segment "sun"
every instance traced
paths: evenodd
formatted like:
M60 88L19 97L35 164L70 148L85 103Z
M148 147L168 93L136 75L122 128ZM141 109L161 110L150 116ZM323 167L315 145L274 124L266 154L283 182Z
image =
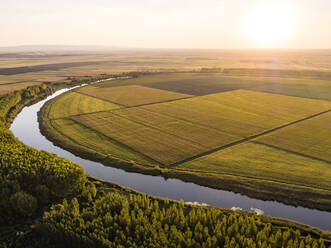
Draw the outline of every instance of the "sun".
M291 10L290 6L285 3L276 2L272 2L268 1L256 7L248 16L246 22L246 30L250 39L260 44L258 46L269 47L276 46L287 39L288 39L292 31L293 23L293 14Z

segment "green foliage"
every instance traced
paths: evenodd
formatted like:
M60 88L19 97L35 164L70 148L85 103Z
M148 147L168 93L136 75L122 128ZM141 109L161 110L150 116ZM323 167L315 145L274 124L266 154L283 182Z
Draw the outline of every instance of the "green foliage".
M127 196L117 193L109 193L107 194L98 194L95 201L87 203L82 200L80 205L75 197L69 204L66 200L61 204L54 205L44 216L38 228L42 236L47 236L60 246L81 247L299 247L299 243L316 247L323 247L325 241L313 239L310 235L303 237L299 232L289 228L279 228L270 224L263 223L254 217L233 212L227 212L214 208L194 207L178 203L156 200L144 195L131 195Z
M21 192L17 192L10 197L10 203L12 207L13 210L20 215L25 216L30 216L34 214L36 210L38 205L37 203L37 199L33 196L27 193L20 191Z
M38 95L48 93L50 89L43 85L29 87L25 90L13 92L0 98L1 105L0 106L0 162L1 166L0 171L0 212L2 218L10 218L11 215L18 215L28 216L32 215L38 207L42 207L51 199L58 199L79 193L86 181L86 176L82 167L69 161L52 154L34 149L26 146L17 140L9 130L4 127L8 126L8 113L19 105L31 100L38 99Z

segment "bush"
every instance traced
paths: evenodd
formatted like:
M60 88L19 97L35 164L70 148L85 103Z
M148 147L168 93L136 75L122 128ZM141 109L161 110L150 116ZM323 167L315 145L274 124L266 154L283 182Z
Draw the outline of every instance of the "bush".
M15 213L16 213L25 217L34 215L38 207L37 199L33 196L27 193L21 191L14 194L10 197L10 204Z

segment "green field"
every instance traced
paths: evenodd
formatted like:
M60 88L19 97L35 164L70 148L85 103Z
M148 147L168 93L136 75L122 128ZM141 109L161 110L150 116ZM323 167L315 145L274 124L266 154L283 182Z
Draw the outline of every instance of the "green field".
M267 85L263 85L252 88L252 90L262 91L265 92L279 94L294 96L308 98L318 99L331 101L331 84L330 84L326 86L312 85L294 84L271 84Z
M98 98L112 102L118 104L130 107L131 106L143 105L153 103L166 101L190 97L190 95L181 94L172 92L155 89L148 88L134 85L129 85L131 86L126 86L106 88L88 88L79 92Z
M130 147L134 150L143 154L163 164L170 164L199 153L203 148L201 145L193 143L189 141L161 131L152 127L145 126L117 115L110 112L105 112L101 113L97 113L77 116L70 117L74 120L105 135L106 136Z
M109 138L114 142L133 150L163 165L171 165L203 154L240 140L309 116L329 109L331 105L329 102L244 90L237 90L185 99L174 100L170 102L149 104L143 106L109 110L103 105L109 102L100 99L82 95L74 92L66 94L53 103L50 111L49 118L69 117L73 120ZM102 88L98 89L97 93L101 94L101 89L107 97L111 91L110 98L117 98L116 102L131 100L128 96L124 97L126 91L130 96L135 95L135 104L141 103L141 99L145 98L145 94L150 93L152 89L133 85L129 86ZM161 90L158 94L158 99L168 97L169 93ZM86 89L82 88L79 92L84 93L96 90L91 86ZM135 89L135 91L126 90L127 88ZM85 106L79 101L86 102ZM83 113L91 113L76 116ZM153 96L146 100L150 101ZM143 94L139 92L146 90ZM58 106L69 106L64 108ZM122 94L117 95L118 91Z
M331 107L330 102L299 98L244 90L238 90L214 94L166 103L147 106L142 107L148 110L188 121L194 123L212 128L237 136L247 137L278 126L327 110Z
M62 118L74 115L94 112L101 111L110 110L120 108L120 106L112 103L81 94L73 92L69 92L69 93L59 96L59 98L51 104L49 113L48 114L50 119Z
M127 161L134 161L138 163L143 164L156 165L155 161L149 159L140 153L134 151L126 146L124 146L117 142L113 140L109 139L105 136L99 133L76 122L69 119L59 119L51 121L51 125L63 135L67 137L71 140L84 147L92 150L107 156Z
M327 113L297 124L293 126L290 126L267 135L259 137L257 141L291 151L314 157L331 162L331 112Z
M292 184L327 189L331 189L331 173L330 164L323 162L263 145L248 142L210 154L177 166L176 168L183 170L190 170L202 173L209 173L222 174L229 174L244 177L275 181Z

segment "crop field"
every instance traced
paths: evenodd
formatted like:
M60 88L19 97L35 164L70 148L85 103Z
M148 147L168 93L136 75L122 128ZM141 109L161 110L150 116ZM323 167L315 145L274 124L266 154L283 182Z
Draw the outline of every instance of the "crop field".
M251 80L237 78L214 76L216 77L212 77L204 76L206 77L194 78L190 78L185 80L171 81L165 81L145 84L144 86L159 89L177 92L180 93L193 95L200 96L215 93L235 90L240 89L248 89L263 84L262 82Z
M94 112L101 111L110 110L120 108L118 105L105 101L81 94L74 92L70 92L59 97L57 101L53 102L50 106L50 109L48 114L48 118L53 119L66 117L74 115Z
M295 154L260 144L248 142L222 150L216 152L185 163L175 167L182 170L189 170L203 173L228 174L259 179L276 181L293 184L327 189L331 189L331 173L330 164L325 162L320 161Z
M9 84L0 85L0 95L6 94L14 91L23 89L29 86L34 85L41 84L37 82L27 82L25 83Z
M256 141L260 142L277 147L302 154L331 162L331 112L326 113L305 121L292 126L287 127L270 134L259 137Z
M102 154L108 156L119 159L129 161L134 161L141 164L156 165L155 161L149 159L142 154L134 151L126 146L124 146L117 142L108 138L105 136L72 120L65 118L63 119L51 120L51 124L64 135L71 138L74 137L75 142L82 146Z
M105 135L106 136L132 148L132 149L145 155L163 164L170 164L195 155L199 153L203 148L201 145L192 143L191 141L183 139L174 135L163 132L157 129L140 124L117 115L110 112L105 112L101 113L95 113L70 117L74 120Z
M186 121L180 119L157 113L149 111L141 107L135 108L129 108L111 112L139 124L160 130L162 132L174 135L184 140L188 140L194 144L198 144L205 149L212 149L232 142L239 139L239 137L233 136L224 132Z
M224 146L242 139L311 115L331 108L331 103L322 101L243 90L233 91L173 101L169 102L115 110L76 116L71 116L72 119L126 146L131 148L164 165L170 165ZM116 92L118 88L131 88L135 86L109 87ZM137 86L140 91L145 88ZM90 86L88 91L95 90ZM69 99L72 97L67 95L65 99ZM135 94L140 95L138 90Z
M275 84L265 84L255 87L250 88L254 90L271 93L287 95L308 98L326 100L331 101L331 82L328 86L310 85L286 84L277 84L273 83Z
M251 91L243 90L236 91L227 92L186 99L172 102L146 106L144 108L156 113L160 113L201 125L206 126L237 136L247 137L278 126L327 110L331 107L331 103L329 102L279 95Z
M166 101L184 98L190 97L190 95L181 94L173 92L149 88L140 86L130 85L131 86L126 86L106 88L90 88L80 91L82 93L105 100L118 104L126 106L135 106L153 103Z

